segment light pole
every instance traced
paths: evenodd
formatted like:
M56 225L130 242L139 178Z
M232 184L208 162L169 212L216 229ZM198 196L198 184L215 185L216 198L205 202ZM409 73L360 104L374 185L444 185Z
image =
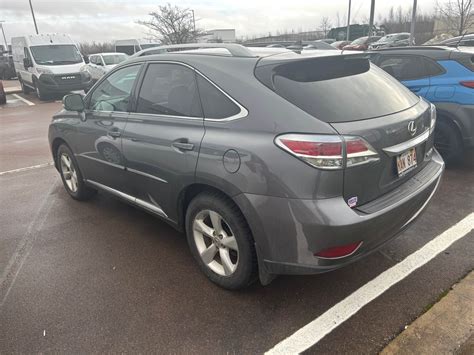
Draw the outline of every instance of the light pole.
M29 3L33 19L35 27L36 33L37 34L39 34L37 25L35 17L33 8L31 0L29 0Z
M194 10L191 10L192 14L193 24L193 31L196 32L195 17L195 15Z
M0 20L0 26L2 30L4 42L5 42L5 49L8 53L8 45L6 37L3 26L3 23L6 22L2 20L1 22Z
M416 17L417 4L417 0L414 0L413 3L412 14L412 18L411 22L410 31L409 46L412 46L414 42L415 27Z
M371 0L370 18L369 21L369 29L368 36L369 38L372 37L373 33L374 18L375 4L375 0Z
M350 39L350 23L351 7L351 0L349 0L348 14L347 25L347 36L346 40L349 41Z

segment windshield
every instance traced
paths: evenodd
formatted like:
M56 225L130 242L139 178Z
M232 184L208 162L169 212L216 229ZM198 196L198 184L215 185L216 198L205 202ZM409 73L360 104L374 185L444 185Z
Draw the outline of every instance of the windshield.
M83 59L76 46L71 44L72 45L48 45L34 46L30 47L31 52L36 63L42 65L57 65L68 64L81 63Z
M142 44L139 46L143 49L146 49L154 47L157 47L161 45L159 44Z
M366 42L368 37L362 37L360 38L359 38L353 41L351 44L355 45L359 45L367 43Z
M127 56L123 54L115 54L111 55L103 55L103 58L105 65L111 65L118 64L123 61L127 58Z

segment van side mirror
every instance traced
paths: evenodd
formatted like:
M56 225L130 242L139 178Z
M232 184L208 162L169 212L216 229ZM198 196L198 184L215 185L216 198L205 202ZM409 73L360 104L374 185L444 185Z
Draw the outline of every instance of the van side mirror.
M71 111L83 112L85 108L83 97L81 94L73 93L74 94L69 94L63 97L63 105L66 110Z
M25 69L29 69L28 68L33 66L29 58L24 58L23 60L23 64Z
M90 60L89 62L89 57L87 56L83 56L83 61L84 59L85 64L89 64Z

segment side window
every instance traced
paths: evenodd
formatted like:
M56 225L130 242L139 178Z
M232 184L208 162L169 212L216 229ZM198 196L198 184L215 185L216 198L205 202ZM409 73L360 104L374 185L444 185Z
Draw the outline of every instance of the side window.
M240 108L225 95L205 79L199 75L197 75L198 86L204 113L204 118L221 119L233 116L240 112Z
M430 77L439 75L444 73L445 72L443 68L438 64L434 61L428 58L421 58L424 63L425 71L425 75Z
M126 112L128 109L128 105L132 88L140 68L140 65L135 65L133 66L125 67L115 72L105 79L99 86L94 89L89 103L89 107L91 110L102 111L111 111Z
M96 56L94 55L95 56L91 56L90 55L89 60L91 64L95 64L95 60Z
M202 117L202 112L197 89L195 74L193 70L178 64L150 64L147 70L140 90L137 108L137 112L142 113L162 115L192 117Z
M24 47L24 52L25 58L28 58L31 62L31 56L27 47Z
M380 60L379 67L385 71L399 80L413 80L422 78L426 76L423 63L418 56L383 56Z

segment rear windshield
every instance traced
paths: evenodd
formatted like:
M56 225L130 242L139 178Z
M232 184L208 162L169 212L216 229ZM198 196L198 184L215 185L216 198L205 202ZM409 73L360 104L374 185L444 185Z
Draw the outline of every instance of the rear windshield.
M364 58L350 58L350 56L331 56L294 61L289 63L264 65L256 67L255 74L260 81L279 95L308 113L325 122L341 122L361 120L385 115L401 111L410 107L418 102L418 98L395 79L374 65Z

